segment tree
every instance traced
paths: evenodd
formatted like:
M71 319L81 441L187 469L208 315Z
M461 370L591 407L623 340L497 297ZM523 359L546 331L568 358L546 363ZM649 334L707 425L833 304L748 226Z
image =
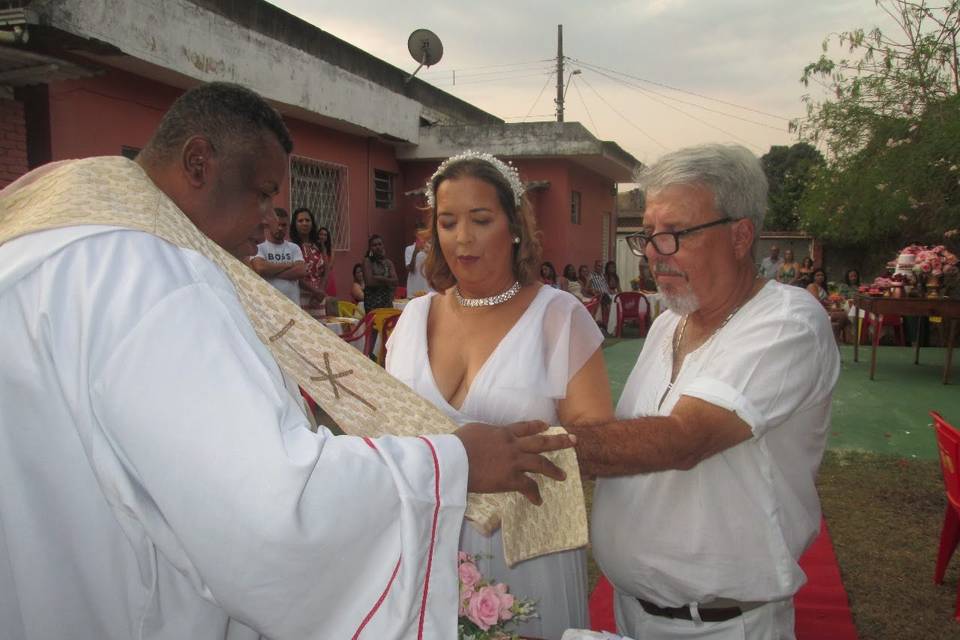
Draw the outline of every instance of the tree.
M769 183L769 205L763 228L768 230L793 231L798 229L799 221L799 204L817 169L825 165L823 155L813 146L805 142L800 142L790 146L772 146L769 152L760 159Z
M959 0L948 0L941 6L929 6L927 0L875 0L877 6L893 20L899 30L898 35L890 35L875 27L869 31L859 28L825 39L820 59L806 66L801 80L806 87L813 81L828 90L833 98L818 101L807 95L803 98L807 108L807 118L793 123L801 138L814 143L824 142L833 158L841 162L861 150L871 138L878 123L890 119L912 118L922 115L928 105L960 92L960 67L957 50ZM826 54L834 41L846 49L849 56L835 61Z
M928 105L920 118L890 118L876 122L870 139L858 153L850 155L845 161L817 169L799 206L802 228L836 245L869 247L885 251L893 251L908 240L956 246L960 224L960 96L953 96Z
M824 41L824 55L804 69L803 83L820 82L833 96L818 103L806 95L808 118L795 124L803 141L825 144L830 163L814 169L798 208L801 227L834 244L865 248L875 253L890 253L909 240L956 245L960 235L960 84L958 77L957 35L960 30L960 0L951 0L940 6L930 6L926 0L875 0L878 7L893 19L899 31L893 37L876 28L868 31L858 28L835 37L851 57L835 61L825 54L832 39Z

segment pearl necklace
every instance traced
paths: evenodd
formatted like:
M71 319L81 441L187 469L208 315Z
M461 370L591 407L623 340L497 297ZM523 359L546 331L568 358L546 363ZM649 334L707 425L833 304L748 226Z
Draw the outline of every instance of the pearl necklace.
M464 298L457 285L454 289L455 298L462 307L467 307L471 308L493 306L503 303L513 298L520 290L521 286L519 282L515 281L511 287L501 293L493 296L482 298Z

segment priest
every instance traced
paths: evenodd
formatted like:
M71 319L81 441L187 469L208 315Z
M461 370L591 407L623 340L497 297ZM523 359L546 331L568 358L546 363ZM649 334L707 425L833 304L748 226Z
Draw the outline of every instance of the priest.
M286 327L267 340L259 332L260 314L271 314L276 305L264 290L243 285L252 274L238 259L255 254L285 175L292 141L280 117L259 95L236 84L212 83L188 91L175 102L136 162L117 157L62 162L39 168L0 192L0 466L0 615L4 638L201 639L267 636L276 640L320 638L452 638L456 632L457 598L456 547L468 492L519 491L535 503L540 495L528 472L561 479L563 473L540 454L570 446L568 436L545 436L543 424L469 425L452 434L407 438L334 437L325 427L312 432L284 362L296 363L295 344L283 346ZM347 370L311 378L328 381L337 395L374 408L386 398L363 396L362 371Z

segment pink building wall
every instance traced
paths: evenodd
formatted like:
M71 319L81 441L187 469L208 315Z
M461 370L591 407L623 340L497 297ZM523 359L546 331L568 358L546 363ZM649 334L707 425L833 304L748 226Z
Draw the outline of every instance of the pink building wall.
M403 248L412 241L417 220L429 218L421 209L426 203L421 195L403 196L404 192L421 188L436 168L438 162L398 162L393 147L374 138L346 133L291 117L285 118L294 141L294 155L346 167L348 176L346 209L349 217L349 249L335 253L334 276L341 296L349 290L353 265L363 259L369 235L376 233L384 237L387 253L404 282ZM53 83L49 88L50 148L51 160L119 154L124 147L142 148L173 101L182 93L180 89L117 69L97 77ZM531 191L530 196L542 234L544 260L551 260L560 271L566 263L590 265L601 256L602 214L615 212L611 180L566 159L524 159L516 161L523 181L549 181L548 187ZM395 175L393 210L375 207L373 177L377 169ZM19 113L20 133L0 130L0 154L4 153L4 140L8 147L22 145L23 116ZM581 193L581 224L571 223L570 202L572 189ZM290 208L289 181L275 200L275 205ZM18 102L0 101L0 109L9 108L14 117ZM17 164L14 177L26 171L25 150L23 165ZM615 236L616 217L611 216L611 239ZM3 123L18 122L17 118L4 118Z
M112 71L97 77L53 83L49 88L51 159L56 160L104 155L118 155L124 147L142 148L173 101L182 93L180 89L122 71ZM392 211L374 207L373 175L375 168L399 175L399 170L392 147L374 139L345 133L290 117L284 117L294 141L294 155L346 166L348 175L347 210L350 220L349 250L336 252L334 275L340 294L349 290L352 265L362 259L370 233L379 233L385 237L389 257L401 268L405 221L400 209L401 197L399 187L395 194L397 205ZM286 182L274 205L290 208L289 182ZM24 150L24 162L18 176L27 170ZM0 132L0 154L3 149Z

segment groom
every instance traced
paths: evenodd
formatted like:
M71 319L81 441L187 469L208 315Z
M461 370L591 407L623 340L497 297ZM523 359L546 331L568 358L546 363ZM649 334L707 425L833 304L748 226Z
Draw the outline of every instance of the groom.
M595 558L616 589L615 604L618 632L634 638L794 638L792 596L806 579L796 561L819 532L820 506L814 482L826 442L832 393L839 371L839 358L826 312L810 293L756 276L753 253L766 208L767 181L758 161L745 147L710 145L677 151L662 158L641 177L647 197L643 231L627 238L631 248L648 260L669 310L655 320L615 412L622 419L610 424L573 428L581 467L589 475L601 476L594 495L591 533Z
M0 192L0 239L0 298L0 488L0 635L15 640L55 638L234 638L264 635L274 639L453 637L456 633L457 597L456 550L467 492L519 491L536 503L540 496L529 472L560 479L563 474L539 453L571 446L569 438L541 436L542 423L521 423L505 428L471 424L448 436L365 439L311 432L295 391L251 326L228 274L202 254L125 227L84 224L83 217L104 211L158 214L176 205L201 232L238 258L254 255L284 178L292 142L279 114L258 95L238 85L215 83L192 89L175 102L135 164L121 158L96 158L44 167Z

